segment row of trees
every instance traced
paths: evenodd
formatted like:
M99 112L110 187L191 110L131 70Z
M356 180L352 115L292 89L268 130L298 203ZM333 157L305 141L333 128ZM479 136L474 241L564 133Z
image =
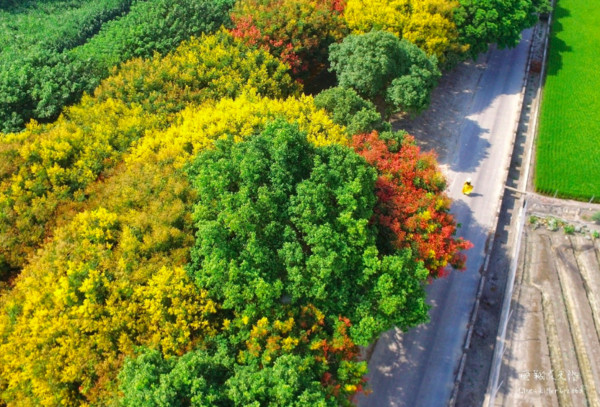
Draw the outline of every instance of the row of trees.
M435 56L443 64L450 65L460 59L470 45L459 40L459 30L454 20L454 13L460 5L457 0L394 0L390 1L376 0L348 0L345 15L349 28L355 33L366 33L372 30L383 30L395 34L398 38L406 40L416 45L430 56Z
M348 0L345 12L345 18L350 29L357 33L364 33L374 30L386 30L417 45L429 55L435 55L443 65L450 66L466 54L474 58L487 51L490 44L495 43L501 48L516 46L520 38L520 34L522 30L533 25L537 18L537 14L549 11L549 2L545 0L396 0L389 1L374 0Z
M25 19L12 21L14 15L30 15L31 10L7 11L0 14L5 42L11 42L13 37L22 38L22 46L17 49L13 46L2 52L0 66L0 132L20 131L29 120L48 121L55 120L64 107L77 102L84 92L92 93L103 78L108 76L112 67L134 57L151 57L155 51L164 54L172 50L184 40L192 36L215 31L229 21L228 12L232 4L230 0L153 0L132 2L123 0L106 2L91 2L76 5L83 16L76 13L50 14L50 23L58 14L61 22L50 25L41 24L44 30L29 28L38 26ZM73 8L73 2L68 1L62 6ZM65 28L50 30L48 26ZM107 22L108 18L121 16ZM37 46L27 46L33 42Z
M127 157L103 162L102 179L88 184L55 203L54 215L45 220L63 224L60 228L46 224L54 237L42 247L39 257L31 257L10 291L2 298L0 376L3 400L15 404L77 405L83 402L106 404L118 398L116 377L125 355L132 355L135 347L141 345L160 350L164 356L180 355L202 343L204 337L213 335L222 325L213 315L217 306L188 276L182 267L188 262L194 234L191 216L194 194L181 167L194 154L210 145L210 141L228 134L249 136L260 130L270 118L285 115L302 126L315 142L326 143L329 135L339 142L345 139L344 130L313 105L311 98L279 100L287 92L296 91L282 64L263 52L246 48L225 33L185 43L174 55L148 61L136 60L108 80L87 105L78 106L81 125L97 130L100 139L111 115L98 113L98 104L114 101L118 91L138 101L123 99L120 103L137 107L154 127L128 154L125 150L113 152ZM181 114L173 114L172 106L182 106L182 94L199 104L208 100L207 91L215 99L242 91L249 82L257 86L239 99L223 99L217 106L191 107ZM37 128L48 149L55 150L68 144L52 131L45 133L48 125ZM128 134L116 134L111 144L129 145ZM187 82L167 76L187 72ZM164 103L143 102L162 94ZM124 82L139 85L139 89L121 87ZM145 111L138 106L155 106L154 112ZM65 166L65 170L77 172L77 165ZM47 192L31 202L53 196ZM96 133L91 130L87 135L91 142ZM55 125L63 127L70 117ZM164 131L168 123L178 124ZM257 93L272 96L268 100Z
M132 5L133 0L108 0L103 2L63 0L36 2L26 1L0 7L0 50L3 65L12 65L25 58L27 54L48 50L61 51L70 49L83 44L91 37L95 35L106 22L126 14Z
M247 45L263 47L290 67L295 78L302 81L314 79L328 67L328 46L340 42L350 31L359 35L374 30L387 31L417 46L429 56L435 56L443 67L449 67L467 55L474 57L486 51L489 43L497 43L502 47L516 45L523 29L532 25L538 12L548 10L548 0L397 0L393 1L363 0L312 2L305 0L241 0L235 3L229 20L228 12L234 4L233 0L167 0L88 2L74 7L71 1L64 0L59 2L14 4L10 2L0 12L0 42L3 46L0 74L0 131L19 131L31 119L46 121L54 120L65 106L77 102L84 92L91 92L108 73L111 67L133 57L149 57L154 52L165 53L175 48L182 40L232 24L234 36L242 38ZM60 24L52 23L59 18Z
M327 47L331 44L338 42L350 31L355 34L363 34L375 30L386 31L417 46L429 56L435 56L442 67L451 67L458 61L468 56L475 58L480 54L487 51L489 44L496 43L502 48L517 45L522 30L533 25L538 13L549 11L548 0L349 0L345 2L334 0L316 3L306 0L239 0L232 11L233 34L244 39L248 44L262 46L291 66L294 74L301 79L313 77L327 65Z
M349 147L311 147L351 143L345 121L371 132L372 127L387 129L372 104L359 98L353 90L341 88L330 91L346 94L347 103L329 103L320 98L338 124L308 96L277 99L286 93L295 91L288 76L272 81L279 69L265 53L248 49L224 34L186 43L174 55L147 61L135 60L105 82L94 98L77 108L87 127L101 129L110 115L91 116L101 102L115 101L143 112L144 123L157 123L130 147L124 147L112 163L103 160L102 178L62 197L52 216L62 227L46 226L53 234L36 257L31 257L9 292L1 298L4 311L0 319L0 383L3 399L10 404L29 403L57 404L108 403L167 405L175 400L221 400L224 405L249 405L270 400L287 406L289 400L310 401L317 405L339 405L361 389L365 365L356 359L356 343L365 343L394 323L406 327L426 318L423 285L438 268L425 269L416 250L407 251L409 239L385 240L393 235L369 221L380 210L377 197L378 171ZM224 299L219 284L204 284L209 268L199 253L227 253L226 248L212 250L193 235L202 217L201 205L209 206L207 195L189 185L219 180L219 176L199 177L199 172L228 163L231 169L240 168L230 157L236 145L223 141L224 160L215 160L218 148L188 165L194 156L228 134L235 141L258 140L239 149L238 158L253 157L249 170L277 170L271 155L305 157L304 161L288 158L280 174L301 170L306 196L296 204L298 216L326 216L318 219L300 218L288 227L304 227L304 235L283 234L281 260L300 249L297 265L289 268L299 288L307 270L335 272L330 254L348 251L346 268L364 281L346 279L338 288L326 279L310 278L313 287L288 298L292 285L276 299L269 293L281 283L265 274L257 292L269 294L256 306L265 313L246 314L238 301L236 308ZM216 72L211 91L238 83L264 84L257 90L240 90L240 97L196 105L211 100L188 84L201 72ZM436 208L440 214L448 211L442 193L443 184L433 162L413 151L405 165L438 174L434 185L427 176L412 188L445 204ZM24 150L31 149L39 135L51 152L68 145L51 130L74 119L67 116L54 125L41 126L21 135ZM262 228L260 222L266 202L258 201L254 217L240 198L229 219L241 216L248 228ZM278 216L292 215L286 188L274 192L283 206L268 211ZM392 152L401 144L412 150L416 148L407 135L390 135ZM434 227L415 222L413 227L432 231L426 241L441 242ZM331 206L323 207L319 197L324 188L330 188ZM187 82L179 82L166 76L168 72L186 72ZM450 217L440 223L441 235L455 229ZM189 108L174 114L177 100L187 97ZM435 247L436 252L457 254L458 246ZM240 191L266 190L258 184L238 187ZM109 143L130 146L122 134ZM135 347L145 346L141 359L133 358ZM270 121L283 117L295 126L279 121L263 131ZM221 280L227 281L230 270L218 268ZM263 143L272 151L259 161ZM344 307L352 297L364 305ZM258 246L247 248L249 257L257 255ZM414 203L415 214L423 214L420 204ZM332 236L323 221L330 218ZM156 104L144 102L161 95ZM371 316L369 306L381 309ZM446 240L467 247L449 236ZM213 194L223 202L227 195ZM216 100L224 94L210 93ZM347 244L346 250L332 244ZM347 296L346 302L331 303ZM302 255L304 243L310 251Z
M134 59L125 64L117 73L103 82L97 89L94 97L84 97L79 104L71 107L54 123L44 125L30 124L25 132L7 136L0 140L0 154L3 164L0 170L0 237L0 277L6 279L17 272L61 218L56 214L62 204L74 200L81 201L86 199L85 188L104 171L120 162L122 154L128 150L133 142L150 130L168 127L175 118L174 114L190 103L198 103L238 94L250 83L260 94L281 97L299 91L286 72L288 68L263 51L250 49L224 32L188 42L166 57L149 60Z

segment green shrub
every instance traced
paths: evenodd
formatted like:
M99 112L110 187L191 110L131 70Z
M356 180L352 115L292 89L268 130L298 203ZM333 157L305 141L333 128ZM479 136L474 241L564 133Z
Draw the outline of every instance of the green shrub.
M360 97L355 90L349 88L335 87L326 90L318 94L314 99L316 107L325 109L331 116L335 123L346 127L349 136L360 134L369 133L374 130L380 132L391 131L391 125L383 121L374 104Z
M340 44L331 44L329 59L331 66L330 71L335 72L340 87L354 89L360 96L373 102L387 119L393 112L419 113L429 106L430 95L441 75L435 57L429 57L415 45L405 40L400 40L391 33L382 31L372 31L365 34L347 36Z

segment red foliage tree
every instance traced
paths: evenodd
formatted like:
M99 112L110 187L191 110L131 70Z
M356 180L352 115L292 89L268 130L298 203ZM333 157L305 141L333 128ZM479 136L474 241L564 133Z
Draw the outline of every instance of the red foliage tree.
M445 180L438 168L434 153L422 153L411 135L396 133L384 133L380 136L377 131L367 134L353 136L353 148L378 170L379 177L376 183L376 192L378 199L375 216L375 221L382 226L380 234L380 245L389 245L389 249L410 247L424 263L433 278L445 276L445 268L448 264L458 269L464 269L466 257L461 251L473 247L471 243L455 236L457 226L453 217L449 212L451 201L444 192Z
M234 36L243 39L246 44L264 48L290 66L293 73L298 79L305 79L320 72L326 65L328 57L328 48L331 43L341 40L347 32L346 26L341 14L345 5L344 0L240 0L232 11L231 15L234 25L232 32Z

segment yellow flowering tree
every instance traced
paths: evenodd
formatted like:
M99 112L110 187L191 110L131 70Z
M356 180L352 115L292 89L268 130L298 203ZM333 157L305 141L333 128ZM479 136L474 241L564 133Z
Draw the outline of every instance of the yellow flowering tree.
M348 0L344 16L349 27L356 33L364 33L374 30L382 30L392 32L400 38L408 40L418 46L430 56L435 55L442 64L455 59L466 51L467 47L459 43L459 34L453 16L454 11L460 4L455 0Z
M110 380L122 363L124 355L131 354L135 346L143 344L161 350L164 355L183 354L201 337L215 333L207 318L216 311L216 306L188 277L184 269L178 265L140 268L130 271L118 259L127 257L134 244L127 244L127 240L136 240L131 226L125 226L120 216L103 208L80 213L67 228L56 230L55 243L47 245L36 260L24 270L10 296L3 299L4 311L0 316L0 370L2 399L15 405L79 405L85 403L106 403L115 387Z
M97 89L94 97L85 96L79 104L69 108L55 123L48 125L29 124L24 133L0 138L0 279L5 279L17 272L53 227L59 207L72 200L86 200L84 189L105 171L118 163L134 141L143 137L147 131L168 127L179 111L189 104L200 103L225 97L234 97L245 90L254 89L257 94L278 98L297 93L299 88L287 73L287 67L264 51L248 48L225 32L186 41L173 54L148 60L136 59L125 64Z
M206 337L215 333L222 324L211 324L216 306L187 276L183 267L189 260L189 251L194 243L193 222L191 218L195 195L182 168L195 152L210 146L211 141L235 133L240 140L260 131L269 118L282 116L299 123L315 143L341 142L345 140L344 128L333 124L325 112L316 108L310 97L271 100L250 92L236 99L225 99L217 104L187 109L174 119L175 124L170 130L153 132L138 142L123 162L106 171L102 179L91 183L81 191L87 197L84 201L71 200L60 208L66 225L54 231L54 236L14 282L14 288L0 299L0 390L3 399L12 405L106 404L117 395L115 378L126 355L131 355L135 346L144 345L165 355L179 355L203 343Z
M174 161L176 167L180 168L199 152L212 145L215 140L232 135L236 141L240 141L262 130L268 122L280 117L298 123L300 129L307 132L307 139L316 145L322 145L334 143L343 144L349 141L343 126L335 124L325 110L316 108L313 97L303 95L297 98L275 99L259 96L253 90L235 99L225 98L213 105L193 106L183 110L173 126L165 131L158 131L150 133L136 143L126 158L127 162L145 160L149 156L156 156L158 160L170 162Z

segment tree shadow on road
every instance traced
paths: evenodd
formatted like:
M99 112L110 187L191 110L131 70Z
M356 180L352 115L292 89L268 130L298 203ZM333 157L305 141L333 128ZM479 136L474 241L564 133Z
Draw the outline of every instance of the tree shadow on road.
M521 94L523 83L521 75L516 80L511 65L506 65L506 60L520 61L521 54L513 53L513 50L501 50L491 49L489 54L480 57L477 63L463 63L453 71L446 73L439 86L432 95L432 102L428 109L417 117L399 116L392 123L395 130L403 129L414 136L419 146L425 151L433 150L438 155L440 164L449 166L452 170L457 172L474 170L487 155L491 143L487 140L490 130L481 127L477 121L501 96Z
M480 127L477 122L468 118L463 118L459 124L454 117L446 117L445 120L440 120L438 133L443 133L445 128L449 128L453 126L461 126L461 133L469 132L470 137L464 137L453 141L444 139L439 137L430 137L426 132L431 130L423 127L423 123L419 123L403 121L395 123L394 128L399 129L404 126L403 130L414 136L417 143L422 151L433 151L438 157L438 162L442 165L446 165L455 172L470 172L477 168L480 164L488 155L488 150L491 145L489 141L483 137L489 131ZM460 142L466 143L463 147L458 144Z
M525 75L525 64L526 60L521 60L523 71L519 72L515 71L512 62L517 63L519 59L518 55L513 48L498 50L495 45L492 45L488 54L480 56L479 60L486 58L485 64L486 69L483 73L474 90L474 96L469 115L477 114L483 112L491 106L498 97L505 95L518 95L522 91L523 81L523 75ZM518 75L517 80L509 80L514 74ZM529 46L531 39L522 39L522 41L527 41L526 46ZM506 61L510 62L508 65Z
M452 213L460 212L463 224L458 234L468 236L476 246L474 253L479 253L470 257L468 251L467 271L451 271L448 277L437 279L427 287L428 302L432 307L430 311L431 322L412 329L404 334L396 328L381 335L369 363L369 383L373 393L368 396L360 396L358 405L362 407L379 406L393 407L398 406L415 407L421 405L432 405L427 398L431 395L444 405L443 399L449 399L454 385L454 381L468 328L468 323L473 306L480 278L480 270L483 263L481 252L486 243L488 231L476 222L470 209L465 202L458 200L453 203ZM439 321L447 322L443 328ZM461 302L456 299L468 299Z
M485 282L476 321L473 330L471 345L468 351L463 377L459 389L456 406L478 406L483 405L488 384L493 355L499 333L498 329L507 279L512 259L512 235L516 221L516 216L521 202L519 194L508 192L504 194L497 225L491 250L489 264L485 274ZM525 139L523 129L516 139L509 172L507 179L507 185L517 189L519 181L519 173L525 152ZM513 379L518 379L521 372L515 371L511 366L503 364L502 377L498 382L497 394L504 395L519 389L510 389L510 383L518 383ZM524 311L521 305L512 303L508 330L509 332L518 327L522 326ZM506 352L505 357L510 357L510 350Z
M492 144L483 136L489 133L489 131L480 127L476 121L466 118L461 131L467 135L461 138L461 144L455 154L453 161L449 163L451 170L458 173L465 172L473 172L480 166L481 162L487 158L489 154L488 151Z

